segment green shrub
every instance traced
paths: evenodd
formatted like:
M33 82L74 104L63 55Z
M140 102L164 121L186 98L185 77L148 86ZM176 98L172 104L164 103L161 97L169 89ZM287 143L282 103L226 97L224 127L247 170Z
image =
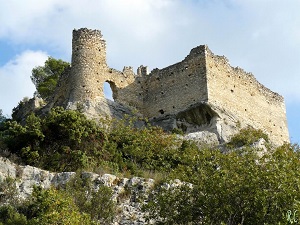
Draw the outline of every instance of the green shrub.
M57 189L53 187L49 189L43 189L40 187L34 187L32 194L27 199L22 201L18 199L18 194L16 190L16 182L13 178L8 178L0 183L0 224L7 225L34 225L79 224L110 224L114 219L116 212L116 206L112 199L113 190L105 186L100 186L99 189L95 190L90 178L83 173L77 173L77 175L68 182L65 189Z
M26 120L26 124L22 125L15 121L8 121L6 124L7 128L2 134L2 140L8 147L10 151L23 159L24 163L50 170L59 171L74 171L78 169L93 165L94 160L102 149L104 138L104 134L98 125L93 121L88 119L82 114L77 111L65 110L61 108L53 108L45 118L38 117L33 114L29 115Z
M27 220L25 215L19 213L16 209L16 208L11 205L0 206L0 225L28 225Z
M236 151L224 154L217 150L209 149L199 151L199 154L195 156L198 160L192 161L190 165L179 171L175 171L175 175L180 176L193 183L193 188L184 185L178 188L172 188L163 190L159 187L145 209L149 214L150 219L154 219L161 218L159 224L270 224L291 224L287 219L287 211L295 212L300 210L300 159L298 150L291 145L283 145L275 150L261 157L257 156L255 149L248 148L244 150L243 155Z
M10 204L17 205L19 202L18 193L15 179L14 179L10 177L7 177L4 179L2 181L0 176L0 205Z
M50 225L68 224L72 225L93 224L89 215L84 213L81 213L70 195L63 191L60 191L53 188L47 189L49 190L44 190L38 187L35 187L31 196L25 208L28 221L30 225Z
M124 172L128 171L132 174L139 175L143 173L142 171L169 171L178 166L181 161L181 152L177 150L180 146L180 142L176 140L176 135L167 135L161 128L150 126L144 128L138 129L133 126L132 123L125 121L118 121L107 135L107 140L105 143L102 158L108 161L116 163L119 165L119 171Z
M245 146L249 146L257 141L262 138L267 142L269 142L269 138L267 134L266 134L261 130L259 130L248 127L248 128L241 129L239 133L235 135L232 136L230 141L227 145L227 147L231 148L235 148Z
M76 176L69 181L67 185L66 192L70 193L74 200L80 211L90 215L93 220L101 223L102 224L108 224L112 222L115 216L116 212L116 208L115 204L112 200L112 196L113 192L109 187L104 186L100 186L98 190L95 190L93 185L89 177L84 174L78 172Z

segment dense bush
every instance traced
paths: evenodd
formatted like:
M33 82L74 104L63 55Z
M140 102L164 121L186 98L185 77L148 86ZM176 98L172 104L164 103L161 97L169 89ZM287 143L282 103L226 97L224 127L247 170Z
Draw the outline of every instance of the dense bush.
M2 133L1 138L11 152L22 158L24 163L50 170L61 171L74 171L80 168L83 168L94 163L94 159L101 150L103 145L104 139L103 133L93 120L89 120L82 114L76 111L64 110L61 108L55 108L44 118L37 117L33 114L29 115L26 120L26 124L22 125L15 121L8 121L6 124L6 129Z
M23 210L27 216L28 224L33 225L46 225L51 224L55 225L62 224L78 225L87 224L93 224L89 214L80 212L78 208L70 195L63 191L59 191L53 188L46 190L36 187L33 192L28 202L23 206Z
M110 162L116 163L118 166L118 170L123 172L130 171L130 173L139 175L140 170L161 171L169 171L180 163L180 154L177 150L178 143L176 143L174 135L166 135L162 129L158 127L149 126L141 129L134 128L133 123L126 121L117 121L112 130L107 134L108 138L105 144L103 155L103 158Z
M265 134L262 130L258 130L253 128L248 127L248 128L241 129L240 132L233 136L230 141L227 145L227 147L231 148L235 148L245 146L249 146L257 141L262 138L267 142L269 142L269 138L267 134Z
M111 129L104 129L99 126L93 121L87 119L84 115L77 111L64 110L61 108L54 108L47 116L41 118L32 114L27 117L25 126L15 121L9 121L5 123L6 128L1 133L1 139L6 145L10 151L20 157L24 163L54 171L73 171L84 168L95 169L104 169L113 172L121 172L138 175L142 175L143 171L149 171L154 172L159 171L168 172L182 164L188 164L190 159L191 152L186 152L183 144L175 139L175 135L166 135L161 128L149 126L139 129L135 128L131 120L114 121Z
M106 186L100 186L98 190L95 190L92 182L88 175L84 173L77 173L77 175L70 180L67 185L66 190L73 198L80 211L90 215L93 221L101 222L99 223L104 224L110 224L113 220L116 213L116 205L112 200L112 196L113 192L112 189Z
M260 157L254 149L249 148L224 154L217 150L209 149L202 150L194 157L198 158L183 170L176 172L174 177L181 177L193 183L193 188L184 184L179 188L171 188L167 189L159 186L152 198L146 209L152 219L159 218L162 220L157 224L271 224L291 224L287 215L287 211L294 212L300 211L300 159L297 146L284 145L274 150L269 149L270 153Z
M36 186L31 196L25 201L18 205L12 204L8 204L0 206L0 224L7 225L42 225L75 224L79 225L86 224L96 224L91 220L90 215L79 211L72 198L67 193L63 191L59 191L53 188L46 190L44 190Z
M159 219L158 224L290 224L288 213L300 211L300 153L298 145L284 145L274 149L267 145L268 151L263 155L260 150L250 146L261 137L268 141L268 137L261 130L245 129L233 137L227 146L231 149L225 152L215 148L198 148L193 142L177 140L175 135L167 135L159 128L150 126L139 129L135 128L130 120L120 121L113 121L110 129L100 128L95 122L88 120L81 113L74 111L66 111L56 107L44 119L31 114L27 119L25 126L13 121L7 121L1 135L2 140L12 152L18 155L27 163L58 171L73 170L80 168L107 169L111 171L137 175L142 175L146 170L155 173L164 173L170 179L179 179L193 185L183 185L178 188L159 186L154 191L149 202L145 207L150 219ZM115 207L110 201L111 190L103 187L96 192L92 190L91 185L83 176L72 181L67 187L67 192L71 195L57 194L56 190L52 190L47 194L43 192L39 194L46 198L56 195L68 202L71 198L76 206L75 210L88 221L99 221L107 225L113 219ZM1 208L1 213L21 224L26 220L32 220L30 216L17 208L8 208ZM48 218L48 211L45 212L41 218ZM8 219L0 221L5 224L9 224ZM52 203L56 204L54 199ZM52 210L57 211L49 206Z
M94 190L88 177L84 178L78 175L68 183L66 189L60 189L51 188L46 190L39 187L34 187L32 195L25 200L16 202L17 201L7 201L7 199L16 199L18 193L14 192L15 182L10 178L0 182L0 187L4 186L7 188L1 188L0 217L0 225L49 225L70 224L68 225L108 224L112 222L116 210L114 202L112 200L112 190L109 188L101 185L98 190Z

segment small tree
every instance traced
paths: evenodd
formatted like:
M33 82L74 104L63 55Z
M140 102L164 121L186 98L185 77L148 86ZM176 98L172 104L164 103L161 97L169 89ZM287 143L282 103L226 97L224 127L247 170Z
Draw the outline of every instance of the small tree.
M112 189L106 186L102 185L96 190L92 181L90 177L86 177L84 173L77 173L77 175L71 179L68 183L66 188L66 192L71 194L73 198L75 203L78 207L81 212L84 213L89 214L93 220L102 224L111 224L115 216L116 212L116 206L112 198L113 193Z
M65 69L71 65L67 62L62 61L64 60L49 57L48 58L45 62L44 66L40 66L36 67L32 70L32 74L31 79L35 86L36 86L37 92L46 102L53 93L57 84L59 78L65 70Z
M35 225L41 225L54 224L52 225L67 224L77 225L86 224L93 224L89 215L85 213L81 213L78 208L75 204L73 198L65 192L61 191L51 188L48 190L44 190L39 187L35 187L31 197L30 198L29 203L27 203L27 210L26 214L30 224Z

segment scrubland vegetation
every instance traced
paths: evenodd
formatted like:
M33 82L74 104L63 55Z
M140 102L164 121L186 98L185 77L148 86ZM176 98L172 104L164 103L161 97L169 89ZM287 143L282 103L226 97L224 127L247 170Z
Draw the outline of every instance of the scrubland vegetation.
M135 128L131 120L96 122L88 119L78 111L68 111L55 107L48 115L41 117L31 114L23 125L15 121L5 119L1 119L0 146L3 155L21 164L27 164L56 172L85 170L101 173L107 172L123 176L144 176L157 178L156 186L150 194L149 201L143 208L149 215L149 219L153 218L157 220L157 224L291 224L300 207L300 155L298 145L287 144L274 148L268 141L268 137L261 130L245 129L233 137L229 143L221 148L208 146L198 147L192 142L179 139L175 134L166 134L160 128L149 126L139 129ZM69 185L69 191L53 189L43 190L37 187L30 198L24 202L17 202L13 192L13 180L2 180L1 200L0 219L3 224L106 224L114 218L115 206L110 200L112 192L105 187L97 192L91 191L89 182L77 176L77 182ZM261 138L265 138L267 151L263 152L251 145ZM162 184L170 183L176 178L184 182L178 188ZM105 207L98 207L99 211L90 210L108 203Z

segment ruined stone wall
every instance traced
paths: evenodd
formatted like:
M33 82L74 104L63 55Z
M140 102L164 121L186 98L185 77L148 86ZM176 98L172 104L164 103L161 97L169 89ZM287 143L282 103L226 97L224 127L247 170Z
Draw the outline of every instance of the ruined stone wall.
M60 105L73 108L78 102L88 106L91 103L95 103L99 102L99 99L104 98L104 83L107 82L109 83L113 93L113 98L118 102L125 103L124 98L135 98L128 92L123 93L123 89L135 81L135 75L131 67L125 67L122 72L108 67L106 61L106 44L100 31L83 28L78 30L73 30L72 49L72 57L71 68L61 77L54 97L51 103L52 106Z
M283 97L278 94L271 91L258 82L253 75L239 68L234 68L229 65L228 61L225 57L215 55L207 48L206 54L207 72L208 94L209 103L219 107L232 114L243 123L251 125L258 129L262 129L268 133L274 143L281 144L285 141L289 142L289 138L287 126L285 106Z
M143 97L142 93L141 82L142 78L135 74L132 69L131 67L124 67L122 74L123 74L124 78L123 80L119 81L115 81L117 84L121 82L115 91L116 95L116 97L114 97L115 102L120 103L126 106L129 106L140 111L143 107ZM119 76L121 75L117 76L112 76L115 78L121 77Z
M193 49L191 52L183 61L160 70L155 68L149 75L145 76L142 82L142 88L144 107L142 111L146 117L158 117L169 114L174 114L187 108L196 103L207 101L207 94L205 60L205 55L204 46L200 46Z
M188 112L196 115L189 115L190 120L199 119L199 113L203 114L201 121L205 118L206 128L201 123L197 124L206 130L207 126L214 127L219 136L223 136L227 128L221 126L222 115L230 120L227 127L238 121L266 131L271 137L274 143L281 144L289 139L284 101L282 97L266 88L257 81L252 74L246 72L239 68L232 68L225 57L214 55L206 46L202 45L192 49L189 55L182 61L162 69L155 69L148 75L146 66L139 67L136 75L131 67L124 67L123 72L108 67L106 61L106 45L99 30L83 29L73 30L72 53L72 62L71 67L61 77L55 94L48 108L59 105L73 110L78 102L84 105L87 114L94 115L110 112L112 116L127 113L133 107L145 117L162 120L167 115L178 119L183 112ZM105 102L103 86L105 82L109 83L113 92L114 104ZM203 110L203 106L208 107L214 112L209 114L211 119L206 119L208 110ZM172 121L175 127L178 121ZM191 110L198 106L197 110ZM124 108L119 111L120 106Z

